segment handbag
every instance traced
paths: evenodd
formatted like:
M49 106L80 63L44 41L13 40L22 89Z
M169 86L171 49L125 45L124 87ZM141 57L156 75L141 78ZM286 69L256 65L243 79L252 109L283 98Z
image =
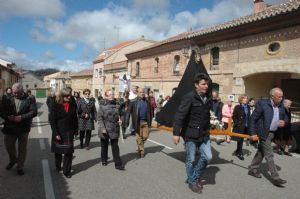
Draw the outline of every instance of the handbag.
M64 154L69 153L73 151L73 143L69 141L70 140L69 138L69 134L68 136L68 142L64 142L63 140L58 140L56 138L54 142L56 149L57 147L58 153Z

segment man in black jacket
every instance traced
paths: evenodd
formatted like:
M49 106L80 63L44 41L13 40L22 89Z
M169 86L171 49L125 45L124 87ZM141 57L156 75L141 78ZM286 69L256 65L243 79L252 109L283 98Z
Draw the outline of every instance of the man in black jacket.
M13 97L4 99L2 103L0 112L5 121L4 127L2 131L5 135L4 140L7 152L8 152L10 161L6 168L9 171L17 162L17 172L20 176L24 174L23 168L26 157L27 145L28 135L30 131L32 118L37 115L37 107L35 102L25 93L24 93L22 85L19 83L15 83L12 87ZM15 144L18 139L18 157L16 157L16 151Z
M195 90L188 93L183 97L180 105L175 116L173 128L173 140L174 144L178 144L180 139L180 135L184 138L185 142L187 159L186 157L186 170L188 179L187 180L189 187L193 192L200 193L203 187L201 183L200 179L208 163L212 159L212 155L209 136L210 122L211 97L208 91L210 81L208 75L201 73L195 75L194 82ZM195 156L197 149L201 155L199 160L195 163Z
M130 114L132 118L132 127L136 133L137 142L138 148L138 153L141 158L143 158L145 153L144 147L144 143L145 143L149 136L149 129L151 126L151 120L152 120L150 112L150 105L148 101L145 97L144 89L142 88L138 88L137 98L134 98L136 99L130 101L126 117L126 125L128 126L129 124Z

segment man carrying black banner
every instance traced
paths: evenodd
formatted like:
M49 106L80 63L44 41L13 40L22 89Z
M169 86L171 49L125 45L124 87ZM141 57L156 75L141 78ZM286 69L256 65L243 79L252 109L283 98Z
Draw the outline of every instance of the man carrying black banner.
M186 147L186 170L188 179L187 180L189 187L193 192L200 193L203 188L200 178L212 157L209 134L210 124L210 117L211 101L212 101L209 91L208 93L210 80L207 74L201 73L195 74L194 82L195 90L188 93L182 98L180 105L175 116L173 128L173 140L174 144L178 145L181 136L184 138ZM195 161L195 156L197 149L201 155L199 159L196 163Z

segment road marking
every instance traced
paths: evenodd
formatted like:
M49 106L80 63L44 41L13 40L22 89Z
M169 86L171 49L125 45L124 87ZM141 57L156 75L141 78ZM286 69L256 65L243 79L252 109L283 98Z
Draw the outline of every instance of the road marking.
M46 199L55 199L55 196L53 187L52 180L50 172L48 160L47 159L43 159L42 161L43 173L44 180L44 184Z
M154 141L150 139L148 139L149 141L156 144L164 147L170 150L173 150L173 148L169 147L158 142Z
M39 138L40 148L41 150L45 150L46 149L45 142L43 138L41 138L40 140Z
M300 155L294 154L295 153L291 154L295 157L296 157L300 158Z
M36 121L37 119L38 133L41 134L42 134L42 129L40 125L40 119L38 115L37 117Z

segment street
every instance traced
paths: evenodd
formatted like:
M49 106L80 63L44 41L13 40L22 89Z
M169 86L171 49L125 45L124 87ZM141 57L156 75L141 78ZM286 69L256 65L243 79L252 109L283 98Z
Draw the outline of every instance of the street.
M267 165L264 159L261 169L264 178L259 179L249 176L247 168L256 151L253 147L244 145L245 160L241 161L233 155L236 145L234 141L229 144L225 143L218 145L212 142L213 159L208 166L203 177L205 181L203 191L200 195L192 192L185 183L186 177L184 161L185 161L185 154L182 142L176 147L171 141L171 133L151 128L150 138L147 142L145 147L146 157L138 160L136 152L137 147L135 137L129 136L123 142L119 139L121 157L125 164L126 171L116 170L112 159L111 149L109 146L109 161L107 166L102 166L100 159L100 142L96 130L92 131L91 150L80 149L79 140L75 140L75 149L72 170L72 178L68 179L55 170L54 155L50 151L51 131L48 121L48 112L45 103L45 99L37 99L39 110L38 117L34 118L33 124L28 143L28 150L24 176L18 176L15 168L9 171L5 170L8 160L8 156L5 150L3 140L3 134L0 135L0 199L90 199L98 198L109 199L136 199L149 198L153 199L160 198L165 199L169 198L176 199L186 198L237 199L258 199L262 198L295 199L300 198L300 172L299 168L300 162L300 155L293 153L292 157L275 154L275 162L278 167L280 176L287 181L286 188L275 187L270 181L270 176L267 170Z

